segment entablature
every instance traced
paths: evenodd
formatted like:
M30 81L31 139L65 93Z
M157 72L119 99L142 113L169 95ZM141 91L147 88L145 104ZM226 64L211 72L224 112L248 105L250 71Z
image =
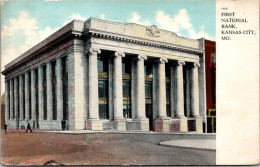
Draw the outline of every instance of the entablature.
M87 45L87 49L89 47L98 48L103 50L116 51L122 52L130 54L134 54L139 55L139 54L146 55L150 57L160 58L163 57L174 60L183 60L191 62L194 62L199 61L201 53L202 52L196 53L198 52L186 52L183 50L177 50L169 48L160 47L142 44L143 43L135 43L128 41L115 40L111 40L107 38L102 38L94 36L90 39L90 43Z
M84 34L90 34L92 35L110 39L115 40L127 41L128 42L137 43L159 47L165 48L169 48L177 50L183 50L188 52L199 53L204 52L200 48L200 44L198 40L191 39L179 36L178 37L176 33L164 30L158 28L154 25L150 26L146 26L132 23L123 24L94 18L91 18L86 21L84 26L85 28Z

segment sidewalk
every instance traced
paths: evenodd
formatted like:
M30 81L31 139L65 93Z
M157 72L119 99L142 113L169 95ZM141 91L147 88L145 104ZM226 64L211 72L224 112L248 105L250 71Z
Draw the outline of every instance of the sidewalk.
M216 134L214 133L206 133L186 132L174 132L176 133L157 132L149 131L151 132L131 131L118 131L112 130L102 131L82 130L68 130L64 131L42 131L40 132L49 133L72 134L72 135L89 134L139 134L156 135L154 136L161 135L171 135L176 137L172 138L174 140L170 140L159 142L159 145L169 146L187 148L200 149L204 150L215 151L216 149Z
M173 134L180 135L194 135L211 136L215 138L216 134L214 133L205 133L187 132L157 132L149 131L151 132L135 131L121 131L111 130L101 131L83 130L73 130L57 131L53 130L55 131L38 131L40 132L49 133L53 133L70 134L95 134L99 133L110 134L121 134L119 133L126 134L158 134L175 135Z
M216 149L216 140L212 139L183 139L179 140L173 140L165 141L158 143L161 145L170 146L186 148L202 149L205 150L211 150L215 151Z

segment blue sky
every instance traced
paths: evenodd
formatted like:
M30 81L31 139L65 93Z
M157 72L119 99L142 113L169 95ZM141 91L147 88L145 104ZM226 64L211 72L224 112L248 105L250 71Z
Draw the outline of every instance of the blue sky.
M3 0L1 8L1 51L2 65L1 70L3 70L3 66L23 53L47 37L73 19L85 20L92 17L123 23L131 22L146 25L155 25L160 28L175 32L179 35L194 39L204 37L211 40L215 40L216 14L216 4L215 0L130 0L47 0Z

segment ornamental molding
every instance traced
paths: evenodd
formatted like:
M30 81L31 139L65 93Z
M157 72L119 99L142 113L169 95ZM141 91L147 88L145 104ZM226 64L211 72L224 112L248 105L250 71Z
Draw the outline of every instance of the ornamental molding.
M185 65L185 61L181 60L179 60L178 63L178 65Z
M194 62L194 67L200 67L200 63L198 62Z
M160 30L154 25L147 27L146 30L146 34L153 37L160 37L159 34L160 34Z
M113 40L126 42L139 44L140 45L148 46L157 47L165 49L170 49L178 51L186 52L196 54L202 54L205 53L201 50L194 48L184 47L178 46L168 43L159 43L155 41L147 39L135 38L134 38L127 36L120 36L117 34L103 34L106 32L99 33L101 32L91 32L91 34L95 37L100 38L104 38Z
M91 48L93 47L89 48L90 49L86 51L86 54L89 53L92 55L96 55L101 53L101 50L97 48Z
M143 60L141 59L146 60L147 60L147 56L145 55L143 55L139 54L137 58L139 60Z
M163 64L168 63L168 59L166 58L160 58L159 61L159 63Z
M122 52L115 52L114 55L115 57L122 56L120 57L125 57L125 54Z

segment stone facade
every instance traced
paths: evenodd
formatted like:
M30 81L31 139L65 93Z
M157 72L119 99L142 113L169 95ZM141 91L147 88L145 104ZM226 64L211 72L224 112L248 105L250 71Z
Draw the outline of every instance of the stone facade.
M5 66L5 70L1 73L5 74L6 84L5 119L10 128L24 128L29 120L34 128L61 130L61 121L66 119L66 129L110 130L125 131L185 132L190 131L202 132L206 108L205 96L204 39L193 40L179 36L175 33L160 29L153 25L149 27L136 24L123 24L92 18L85 21L74 20L22 55Z

